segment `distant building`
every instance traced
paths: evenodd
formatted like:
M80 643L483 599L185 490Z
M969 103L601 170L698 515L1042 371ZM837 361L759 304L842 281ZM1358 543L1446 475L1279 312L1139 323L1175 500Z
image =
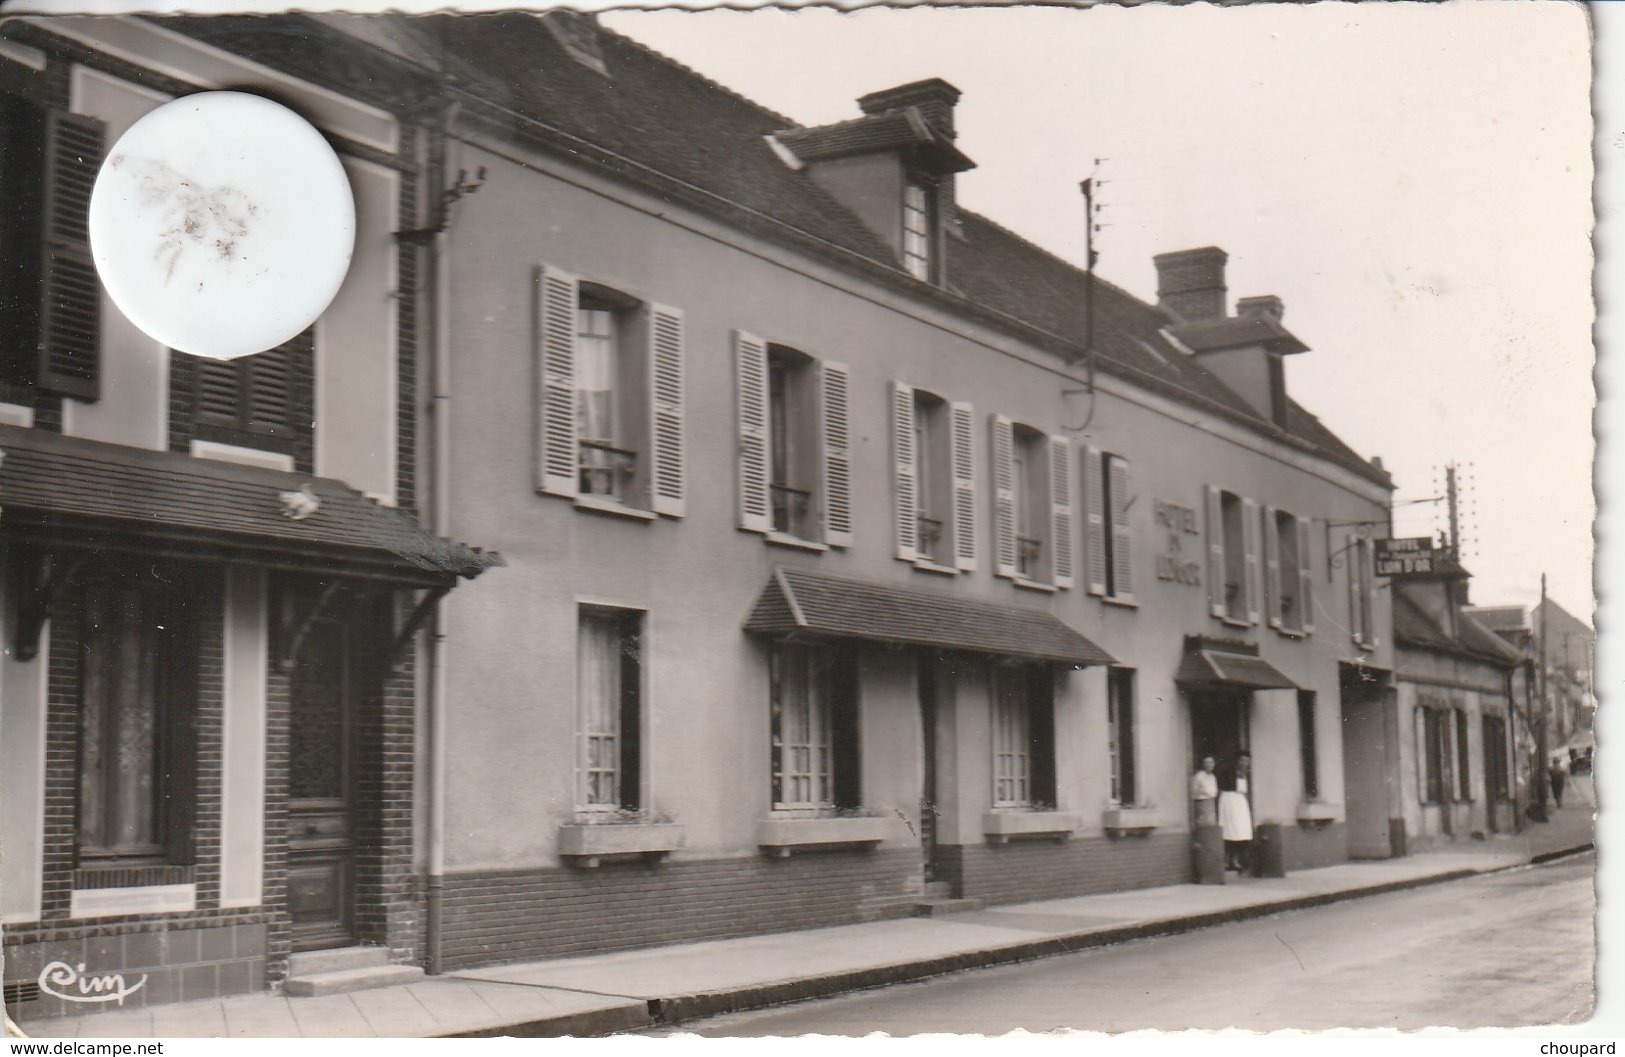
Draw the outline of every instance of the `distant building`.
M1534 673L1544 665L1547 700L1546 712L1548 755L1574 761L1589 756L1595 745L1594 720L1597 703L1594 688L1595 631L1549 598L1533 607L1515 606L1470 607L1467 611L1513 646L1525 652L1531 666L1531 699L1538 711L1539 682Z

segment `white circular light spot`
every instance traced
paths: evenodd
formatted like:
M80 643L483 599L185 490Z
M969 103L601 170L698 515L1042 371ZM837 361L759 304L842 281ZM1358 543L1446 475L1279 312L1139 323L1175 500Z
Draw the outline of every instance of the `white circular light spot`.
M148 113L123 133L106 157L92 193L88 222L92 253L101 280L119 310L146 334L176 350L210 358L230 359L271 349L304 331L328 307L347 273L355 241L355 203L339 158L315 128L289 109L259 96L235 92L205 92L176 99Z

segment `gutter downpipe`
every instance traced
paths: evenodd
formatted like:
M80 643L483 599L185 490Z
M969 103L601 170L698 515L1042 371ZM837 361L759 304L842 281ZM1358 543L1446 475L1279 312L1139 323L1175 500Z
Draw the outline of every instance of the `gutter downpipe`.
M442 111L440 128L431 136L429 167L432 223L441 228L430 245L424 267L432 296L427 300L433 315L430 391L431 397L426 409L430 419L432 530L441 538L450 535L449 494L449 426L450 292L442 277L449 274L449 206L439 199L439 188L444 182L450 131L461 104L453 102ZM443 972L443 909L445 853L446 716L447 682L445 656L446 624L444 599L428 621L431 675L426 711L429 730L426 908L427 973L437 976Z

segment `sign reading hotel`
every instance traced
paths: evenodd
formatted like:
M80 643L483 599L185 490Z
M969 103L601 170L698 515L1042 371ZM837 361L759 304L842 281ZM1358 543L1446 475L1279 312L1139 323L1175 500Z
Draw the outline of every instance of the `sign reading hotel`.
M1432 575L1435 571L1433 540L1429 537L1377 539L1374 555L1376 575L1388 577L1423 576Z
M1154 556L1157 580L1175 582L1199 587L1202 582L1200 555L1203 551L1199 544L1193 545L1194 555L1185 550L1188 538L1200 535L1196 508L1154 499L1153 504L1153 520L1158 529L1166 532L1166 542L1162 550Z

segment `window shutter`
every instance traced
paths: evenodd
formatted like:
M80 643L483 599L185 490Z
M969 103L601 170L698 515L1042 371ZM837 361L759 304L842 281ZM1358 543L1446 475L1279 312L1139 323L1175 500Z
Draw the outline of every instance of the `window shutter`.
M912 386L894 381L892 387L895 521L896 533L896 557L911 562L917 557L917 498L918 454L915 449L914 392Z
M836 547L847 547L852 544L851 463L849 412L849 370L845 364L827 361L821 364L822 398L822 436L824 460L824 486L823 505L825 525L825 543Z
M1244 592L1249 624L1258 624L1260 619L1259 592L1260 569L1259 510L1257 503L1250 499L1243 498L1242 503L1243 537L1245 558L1244 569Z
M951 467L954 485L954 548L956 567L962 571L974 571L977 567L974 413L972 404L965 402L951 404Z
M1364 613L1365 625L1363 629L1365 644L1373 648L1377 646L1379 641L1376 632L1377 604L1376 597L1377 586L1373 568L1373 545L1368 542L1360 549L1360 573L1359 584L1363 591L1365 604Z
M684 391L684 316L680 309L654 303L650 309L649 375L650 379L651 435L650 450L653 509L658 514L681 518L685 512Z
M734 331L734 343L737 383L736 393L738 417L740 527L749 531L765 533L771 530L768 451L769 382L766 346L762 339L742 331Z
M1050 495L1052 506L1051 541L1054 585L1059 588L1072 588L1074 581L1074 517L1071 499L1072 469L1071 444L1065 435L1051 435L1050 440Z
M1312 520L1300 518L1295 522L1298 533L1298 595L1302 631L1306 634L1312 634L1314 630L1313 573L1313 563L1311 559Z
M1280 542L1275 508L1266 505L1263 509L1263 517L1266 612L1269 626L1276 629L1282 629L1284 618L1282 600L1282 572L1280 561Z
M1349 626L1352 638L1358 644L1364 644L1367 640L1368 634L1362 620L1361 591L1361 571L1363 563L1363 541L1357 538L1349 540L1347 544L1345 565L1348 579L1349 597Z
M1113 455L1110 460L1110 492L1113 498L1111 515L1113 536L1112 559L1113 597L1125 601L1132 601L1134 597L1133 559L1133 534L1130 527L1129 511L1132 500L1132 476L1128 460Z
M1225 566L1222 497L1222 491L1210 485L1205 487L1206 526L1208 550L1208 575L1211 615L1223 618L1227 612L1225 596Z
M92 261L88 233L89 200L104 152L105 125L96 118L52 110L46 123L43 223L44 228L37 385L40 390L91 402L99 398L101 288Z
M241 369L238 362L196 358L195 413L197 417L234 427L238 426L242 400Z
M1016 514L1014 504L1013 425L1010 419L997 415L990 416L994 493L994 543L995 575L1014 579L1017 570L1016 549Z
M544 493L571 497L578 495L580 466L575 368L575 342L578 325L578 285L576 277L549 265L538 268L537 325L537 488Z
M1103 467L1103 453L1095 447L1084 447L1085 551L1087 590L1091 595L1105 595L1107 586L1107 565L1105 493Z

